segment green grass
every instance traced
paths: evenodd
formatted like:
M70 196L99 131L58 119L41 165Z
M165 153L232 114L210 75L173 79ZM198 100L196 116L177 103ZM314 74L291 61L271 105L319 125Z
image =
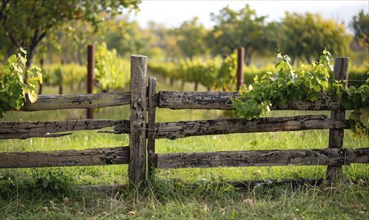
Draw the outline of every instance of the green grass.
M293 188L288 186L272 187L264 184L252 189L239 190L223 183L224 180L236 181L250 179L317 178L324 178L326 167L322 166L257 167L241 168L212 168L200 169L194 168L157 170L154 182L143 190L126 190L117 194L103 194L80 191L75 186L101 184L108 185L123 184L127 183L127 165L24 169L0 169L0 219L127 219L131 218L144 219L349 219L367 219L369 215L369 187L367 183L369 179L369 165L354 165L344 166L343 170L347 178L345 182L334 186L307 187ZM217 135L170 140L161 139L156 142L157 153L190 152L283 149L297 149L328 148L328 130L309 131L245 134ZM41 151L128 146L128 135L99 134L95 131L79 131L70 136L50 139L37 138L22 140L0 140L0 151L5 152L28 151ZM44 111L46 112L7 112L0 121L39 121L80 119L85 117L85 110ZM157 121L167 121L213 119L224 117L221 111L179 110L157 109ZM129 107L114 107L99 110L96 114L97 119L129 119ZM368 139L354 140L350 131L345 131L344 146L348 148L369 147ZM281 112L273 112L274 116L306 114L327 114L327 112ZM210 184L201 185L196 189L188 189L180 182L172 179L193 183L205 182ZM167 84L160 83L164 80L158 79L158 90L175 90ZM55 88L45 88L50 92L54 92ZM194 85L186 84L189 91Z

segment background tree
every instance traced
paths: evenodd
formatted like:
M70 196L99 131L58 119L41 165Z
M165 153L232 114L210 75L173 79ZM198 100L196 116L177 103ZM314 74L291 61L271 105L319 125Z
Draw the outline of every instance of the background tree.
M266 49L267 41L265 34L265 30L266 26L265 21L266 16L257 16L256 11L251 9L249 5L247 5L238 11L234 11L228 7L223 8L218 15L211 14L212 18L216 23L209 37L210 46L214 55L220 55L222 56L231 54L237 47L245 47L245 62L248 66L251 62L253 53L257 51L261 52Z
M12 43L15 47L25 47L28 51L28 57L27 66L29 67L32 62L36 50L42 40L47 36L62 28L65 23L71 20L83 20L91 23L97 28L103 17L109 15L115 15L121 12L123 8L133 8L137 9L139 0L100 0L96 1L76 0L71 0L67 1L63 0L26 0L2 0L0 7L0 34L9 38Z
M368 50L369 48L369 13L367 13L365 14L364 10L361 10L358 15L354 16L350 24L351 29L354 31L355 40L357 40L363 47L367 47Z
M177 40L175 34L173 30L166 27L165 25L156 23L151 21L148 25L148 31L153 37L153 39L151 47L157 48L161 51L158 58L165 61L175 61L181 56L181 52L179 47L177 43Z
M340 55L348 51L348 48L351 37L345 33L345 28L343 24L340 24L330 19L324 20L321 15L309 13L303 14L292 13L286 12L285 16L282 22L283 39L281 48L282 52L288 54L294 60L298 58L300 59L304 59L311 63L312 59L317 59L325 47L335 56Z
M107 22L106 27L105 34L105 38L107 45L109 49L116 49L119 55L123 56L127 56L133 53L139 53L144 54L148 56L152 56L152 49L150 46L150 42L152 41L152 37L148 31L140 27L136 21L130 21L128 17L122 17L116 20L111 20Z
M207 31L203 25L199 23L198 17L194 17L191 21L186 21L181 24L179 28L174 29L174 33L176 37L178 46L184 57L192 58L197 55L202 55L206 54L207 50L207 46L205 40L207 35Z

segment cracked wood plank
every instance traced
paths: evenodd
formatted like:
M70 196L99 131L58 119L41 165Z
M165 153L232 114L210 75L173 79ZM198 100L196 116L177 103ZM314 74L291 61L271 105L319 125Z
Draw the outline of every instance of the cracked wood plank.
M62 136L68 134L51 134L54 133L82 130L93 130L116 126L119 125L124 131L124 127L129 130L129 120L67 120L67 121L33 122L0 122L0 139L15 139L17 138L22 139L34 137L55 137Z
M336 128L345 129L349 128L348 121L334 121L329 119L324 115L308 115L304 116L262 118L253 120L239 119L207 120L191 121L168 122L156 123L155 130L155 139L164 138L173 139L189 137L193 136L214 135L222 134L241 133L264 132L292 131L303 130ZM126 133L125 127L121 127L118 124L115 128L115 132L122 133Z
M39 152L0 152L0 168L18 168L41 167L73 166L92 166L99 165L122 164L128 164L129 160L129 147L119 147L115 148L101 148L82 150L67 150L61 151Z
M130 92L124 92L120 93L103 93L93 94L71 95L39 95L38 100L34 103L30 103L28 100L26 103L21 109L21 111L38 111L49 110L72 109L97 108L125 105L128 105L130 102Z
M167 91L160 91L158 94L158 107L162 108L179 109L210 109L229 110L233 110L233 103L232 99L239 98L242 96L237 92L189 92ZM340 106L340 102L332 100L329 96L324 96L323 98L315 102L302 101L298 101L278 107L272 106L271 110L327 110L338 109Z
M157 168L187 168L196 167L200 168L211 167L231 167L254 166L285 166L308 165L340 165L354 163L369 163L369 148L348 150L344 149L319 149L297 150L267 150L245 151L231 151L213 152L191 153L184 153L162 154L158 155Z

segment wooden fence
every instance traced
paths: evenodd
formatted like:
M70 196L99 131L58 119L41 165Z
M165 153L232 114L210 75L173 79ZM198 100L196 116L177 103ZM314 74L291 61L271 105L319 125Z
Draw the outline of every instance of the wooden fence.
M345 118L345 112L340 107L340 101L334 101L327 97L315 102L298 101L281 107L274 107L274 110L331 110L331 118L321 115L309 115L290 117L274 117L251 120L239 119L187 121L155 123L156 108L185 109L213 109L232 110L232 98L240 97L238 92L187 92L165 91L156 92L156 78L150 78L147 83L147 56L131 55L131 77L130 92L75 95L40 95L36 103L26 103L22 111L33 111L84 108L100 108L112 106L129 105L131 113L130 120L80 120L52 122L0 122L0 139L44 137L57 137L71 134L70 132L80 130L92 130L113 127L111 133L120 134L129 134L129 146L125 147L45 152L0 152L0 168L50 167L55 166L82 166L120 164L129 164L129 178L132 184L136 184L146 180L149 174L156 168L216 167L311 165L328 165L327 179L333 180L341 175L341 166L353 163L369 163L369 148L349 149L343 147L344 130L349 128L348 122ZM293 131L330 128L328 149L284 150L263 150L187 153L179 153L159 154L155 153L155 140L161 138L175 139L193 136L239 133ZM335 79L348 81L348 58L336 58L335 65Z

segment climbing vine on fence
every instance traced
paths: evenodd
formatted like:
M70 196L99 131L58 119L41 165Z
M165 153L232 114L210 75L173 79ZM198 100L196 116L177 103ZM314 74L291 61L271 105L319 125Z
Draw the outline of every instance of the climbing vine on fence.
M41 69L33 64L29 70L26 69L27 56L26 58L26 51L20 48L20 52L9 57L7 61L3 67L0 71L0 117L3 117L3 113L10 110L18 110L25 104L27 94L29 101L33 103L37 100L37 94L35 90L38 83L42 83L42 78ZM23 76L27 70L28 78L27 83L24 83Z
M276 65L277 73L275 74L268 72L260 78L255 77L254 82L248 86L244 85L240 91L241 95L241 99L234 100L234 106L238 115L247 119L259 118L268 114L272 105L279 106L291 103L298 100L310 101L314 102L326 95L330 96L334 100L342 99L342 107L345 109L354 109L350 114L349 118L352 130L356 136L369 136L369 79L365 80L367 82L359 87L350 86L345 92L342 82L332 82L329 79L333 72L333 67L330 62L331 54L325 49L318 62L313 63L313 68L303 65L300 69L296 70L290 65L290 58L286 55L279 54L278 57L280 60Z

